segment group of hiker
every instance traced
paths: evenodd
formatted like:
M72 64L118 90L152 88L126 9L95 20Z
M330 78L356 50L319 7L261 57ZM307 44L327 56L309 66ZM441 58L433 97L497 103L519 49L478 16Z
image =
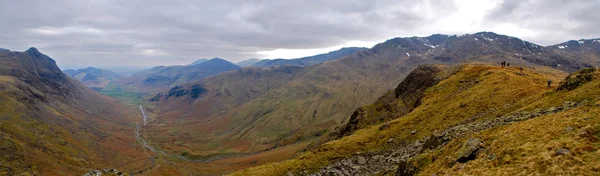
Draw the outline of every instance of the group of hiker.
M502 61L501 64L502 67L509 67L510 65L511 64L505 61ZM549 79L547 82L547 87L550 88L551 86L552 80ZM520 67L520 73L523 74L523 69L524 71L523 67Z
M510 65L511 64L505 61L502 61L501 64L502 67L509 67ZM524 69L522 68L524 67L520 67L520 71L522 75Z

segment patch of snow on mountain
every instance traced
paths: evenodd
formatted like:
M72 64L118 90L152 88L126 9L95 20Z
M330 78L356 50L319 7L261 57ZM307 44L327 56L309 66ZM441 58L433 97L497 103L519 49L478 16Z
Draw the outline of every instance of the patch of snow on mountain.
M407 51L406 55L409 57L410 57L410 55Z
M565 49L565 46L558 46L558 48L563 49Z
M424 44L424 45L429 47L432 48L436 48L437 46L432 45L428 44Z

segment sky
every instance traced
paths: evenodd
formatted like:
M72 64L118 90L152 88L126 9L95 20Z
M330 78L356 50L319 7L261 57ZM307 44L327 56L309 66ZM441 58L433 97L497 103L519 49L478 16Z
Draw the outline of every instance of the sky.
M433 34L462 34L489 31L516 37L542 45L550 45L585 38L600 38L600 0L445 0L441 1L429 0L269 0L169 0L55 0L49 1L27 0L0 0L0 48L21 51L34 47L56 60L61 68L104 67L150 67L160 65L175 65L188 64L198 59L219 57L234 62L252 58L295 58L324 53L348 46L369 47L394 37L427 36Z

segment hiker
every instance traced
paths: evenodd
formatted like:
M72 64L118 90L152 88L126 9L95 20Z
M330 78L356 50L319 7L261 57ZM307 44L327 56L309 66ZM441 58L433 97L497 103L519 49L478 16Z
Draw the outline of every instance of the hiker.
M547 87L550 88L551 86L552 80L549 79L547 83L548 84Z
M501 63L501 67L504 67L505 65L505 61L502 61Z
M510 65L510 63L507 63L507 67L511 66Z
M523 67L521 65L520 70L520 72L523 73Z

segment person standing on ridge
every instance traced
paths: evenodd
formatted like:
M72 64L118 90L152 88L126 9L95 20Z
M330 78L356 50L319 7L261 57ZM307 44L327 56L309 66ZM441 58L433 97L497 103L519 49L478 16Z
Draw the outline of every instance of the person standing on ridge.
M547 82L548 86L547 84L547 88L550 88L551 86L552 80L549 79Z
M523 67L521 65L520 70L520 72L523 73Z
M509 67L510 65L511 64L507 62L507 65L505 66Z

